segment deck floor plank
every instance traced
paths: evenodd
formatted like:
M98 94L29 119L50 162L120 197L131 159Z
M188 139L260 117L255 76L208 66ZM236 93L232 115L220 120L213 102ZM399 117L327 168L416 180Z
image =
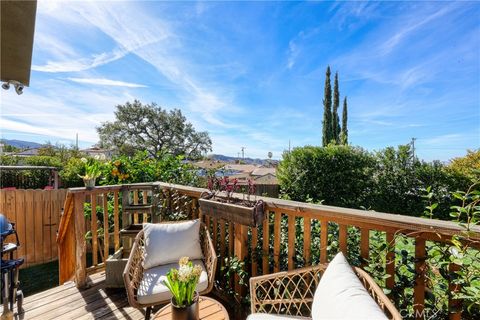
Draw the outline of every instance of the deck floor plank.
M73 283L69 283L64 285L53 288L25 298L23 306L25 312L21 315L16 314L15 319L40 319L44 320L53 319L121 319L136 320L144 319L144 312L140 310L133 308L128 304L126 293L123 289L109 289L105 288L105 272L103 271L90 275L88 278L89 287L84 289L77 289ZM0 313L3 311L0 305Z

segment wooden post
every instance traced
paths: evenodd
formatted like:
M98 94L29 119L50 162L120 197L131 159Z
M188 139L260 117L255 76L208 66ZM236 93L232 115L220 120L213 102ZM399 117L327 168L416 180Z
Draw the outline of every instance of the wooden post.
M86 251L85 232L86 234L85 223L84 209L85 193L76 193L74 196L74 213L75 231L76 253L75 283L77 287L85 287L86 283Z
M280 244L281 238L280 240L281 234L281 212L276 210L274 214L274 231L273 235L274 239L274 246L273 250L274 256L274 272L279 272L280 270L280 248L281 242Z
M295 236L296 232L295 221L295 216L289 213L288 218L288 232L287 230L288 236L288 270L293 270L294 268L295 245Z
M369 242L370 230L366 228L361 228L361 237L360 242L361 240L360 247L362 261L361 262L362 267L366 265L369 258Z
M342 251L344 255L347 256L348 252L347 251L347 245L348 233L347 226L343 224L340 224L339 227L339 246L341 253Z
M320 240L320 263L327 263L328 257L327 257L328 237L328 221L324 219L323 219L319 222L321 223Z
M306 217L303 218L304 226L304 247L303 251L304 261L305 266L309 266L311 263L311 219Z
M452 320L461 320L462 312L462 304L461 300L457 299L452 299L451 294L449 294L449 319ZM454 263L450 263L449 265L449 269L450 275L452 277L455 272L459 270L460 266ZM453 283L451 282L452 278L449 279L449 288L450 292L457 292L460 290L460 286Z
M244 261L247 255L248 251L248 230L247 226L242 225L238 224L235 224L234 252L235 256L241 261ZM236 273L235 278L235 292L241 296L245 296L246 290L246 286L240 285L238 276Z
M265 212L266 217L264 221L263 222L263 242L262 263L262 273L265 274L269 274L269 251L270 253L269 244L270 239L269 226L269 212L267 209Z
M414 318L419 320L424 318L424 311L425 289L425 270L426 262L425 264L426 255L425 244L425 240L420 238L415 238L415 274L416 272L414 291Z
M391 290L393 290L395 283L395 239L394 234L390 233L386 233L386 239L387 245L389 249L392 248L392 250L388 250L386 258L386 273L391 276L390 277L386 279L386 287Z

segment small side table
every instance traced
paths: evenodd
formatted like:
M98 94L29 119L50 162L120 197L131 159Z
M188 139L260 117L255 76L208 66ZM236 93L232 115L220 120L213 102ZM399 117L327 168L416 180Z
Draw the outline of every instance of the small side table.
M203 296L199 296L199 316L201 320L229 320L229 315L225 308L221 303L214 299L209 297ZM158 320L172 320L171 309L171 304L168 304L162 308L154 315L153 319Z

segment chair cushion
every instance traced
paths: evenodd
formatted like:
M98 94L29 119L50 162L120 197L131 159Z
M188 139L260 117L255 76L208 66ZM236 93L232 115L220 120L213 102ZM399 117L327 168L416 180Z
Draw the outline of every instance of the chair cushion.
M162 283L167 279L166 275L170 270L172 268L179 268L178 262L174 263L168 264L155 267L145 270L137 292L137 299L140 304L158 304L166 302L169 302L172 296L168 288ZM192 260L193 265L201 265L202 270L197 287L197 292L201 292L207 289L208 285L208 275L202 260Z
M186 256L193 260L203 258L200 242L200 220L191 220L177 223L162 223L158 224L144 223L143 226L145 242L145 255L143 265L144 269L149 269L154 267L171 263L178 263L180 258Z
M312 320L335 319L366 319L371 320L382 319L388 319L383 312L366 290L341 252L340 251L329 264L323 275L315 292L312 307Z
M282 320L301 319L309 319L311 318L303 317L286 315L276 314L256 313L252 313L254 314L250 314L247 318L247 320Z

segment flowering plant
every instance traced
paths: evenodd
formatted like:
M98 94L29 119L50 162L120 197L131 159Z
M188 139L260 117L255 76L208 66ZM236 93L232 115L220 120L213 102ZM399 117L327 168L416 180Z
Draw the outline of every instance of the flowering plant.
M191 305L193 302L195 289L196 289L202 269L199 264L194 266L188 257L182 257L179 261L179 269L172 268L167 274L167 280L163 281L164 285L169 289L173 296L174 302L177 307L183 307Z
M251 179L246 180L248 181L242 183L236 178L230 178L226 176L219 178L213 176L209 176L207 182L207 187L209 190L211 196L215 196L221 192L225 192L227 200L227 202L231 202L232 194L238 191L242 191L243 195L247 194L247 201L250 201L250 196L256 194L256 189L255 182Z
M79 175L82 179L87 180L94 179L98 178L101 174L101 172L100 165L98 161L92 158L87 159L85 158L81 158L81 161L84 163L85 173L83 176Z

